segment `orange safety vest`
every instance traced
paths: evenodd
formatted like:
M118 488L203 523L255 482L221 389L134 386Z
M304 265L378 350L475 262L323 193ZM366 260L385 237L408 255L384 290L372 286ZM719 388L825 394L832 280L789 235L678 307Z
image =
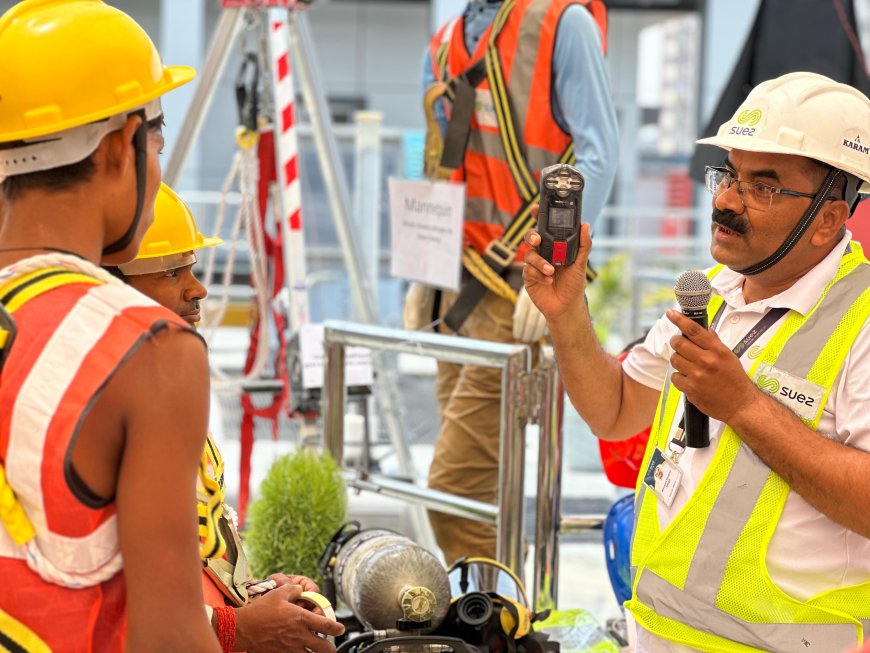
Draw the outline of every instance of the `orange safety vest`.
M14 316L17 334L0 375L0 460L9 484L34 529L38 548L51 565L67 574L77 574L89 579L76 588L43 579L8 532L0 524L0 638L31 641L36 637L55 653L90 651L123 652L126 636L125 584L120 562L115 503L87 496L87 488L75 489L68 457L81 421L106 382L147 337L165 327L191 329L182 319L123 284L107 284L89 275L83 262L77 269L63 266L36 273L0 275L0 300ZM58 283L21 303L21 297L52 278Z
M505 0L515 4L496 35L495 42L508 96L509 111L521 150L539 185L541 168L558 163L572 145L571 135L560 128L554 117L552 103L552 56L558 24L563 13L570 5L580 4L589 10L601 30L602 44L606 47L606 10L602 0ZM524 205L501 138L488 74L476 88L475 110L472 116L468 143L463 164L451 175L451 180L466 182L466 218L464 228L465 243L482 255L491 241L501 235ZM438 30L429 45L435 80L444 81L460 75L486 56L493 25L484 30L474 54L467 51L464 38L464 19L460 17L447 23ZM521 35L535 35L537 41L519 41ZM525 248L523 244L516 259L521 261Z

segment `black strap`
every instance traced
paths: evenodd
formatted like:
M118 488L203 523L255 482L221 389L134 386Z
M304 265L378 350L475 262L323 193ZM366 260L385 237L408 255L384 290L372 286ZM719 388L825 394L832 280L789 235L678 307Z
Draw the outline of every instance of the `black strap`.
M453 331L458 333L462 325L488 290L478 279L472 277L462 288L458 297L447 313L444 317L444 323ZM487 258L483 259L501 275L505 269L500 270Z
M755 275L771 267L780 261L797 243L809 227L823 204L828 198L833 187L842 171L832 168L825 178L807 210L781 245L772 255L760 262L738 272L746 276Z
M142 121L134 134L133 141L135 152L135 157L137 192L137 200L135 213L132 221L125 233L116 241L103 249L102 254L107 255L122 251L131 244L142 216L147 174L148 140L148 123L144 110L137 110L129 115L139 115Z
M0 338L2 338L2 342L0 342L0 373L2 373L3 366L8 356L17 334L17 330L15 322L11 315L0 302Z
M440 165L445 168L456 169L462 164L469 139L471 119L474 111L475 99L475 89L485 77L486 71L485 58L481 58L458 77L447 82L452 96L452 111L445 135L442 156Z
M440 166L451 169L457 169L463 162L470 133L470 122L474 110L475 96L474 88L477 84L472 84L464 75L454 80L451 85L453 93L452 114L445 133L444 144Z

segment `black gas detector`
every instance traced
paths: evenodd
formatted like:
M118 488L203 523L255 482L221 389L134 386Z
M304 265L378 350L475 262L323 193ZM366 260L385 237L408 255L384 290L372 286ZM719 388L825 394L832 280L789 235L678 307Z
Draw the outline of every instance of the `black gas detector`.
M568 164L557 164L543 169L541 174L540 197L540 206L537 227L541 240L538 250L539 254L554 266L566 266L573 263L578 253L582 203L582 193L585 182L579 170Z

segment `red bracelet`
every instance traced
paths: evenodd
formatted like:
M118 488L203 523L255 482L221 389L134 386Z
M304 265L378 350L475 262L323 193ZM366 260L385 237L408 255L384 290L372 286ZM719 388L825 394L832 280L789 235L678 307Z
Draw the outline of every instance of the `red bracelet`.
M217 636L223 653L231 653L235 644L236 632L236 621L234 608L230 606L214 608L214 613L217 618Z

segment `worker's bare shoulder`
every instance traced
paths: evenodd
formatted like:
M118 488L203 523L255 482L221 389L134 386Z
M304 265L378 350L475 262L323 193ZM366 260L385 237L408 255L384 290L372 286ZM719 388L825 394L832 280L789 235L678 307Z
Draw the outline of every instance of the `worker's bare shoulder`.
M207 402L209 377L206 346L200 336L194 332L173 324L157 330L141 341L129 354L125 362L106 388L106 393L120 402L125 408L124 412L134 411L143 406L150 411L169 409L179 403L199 399Z

